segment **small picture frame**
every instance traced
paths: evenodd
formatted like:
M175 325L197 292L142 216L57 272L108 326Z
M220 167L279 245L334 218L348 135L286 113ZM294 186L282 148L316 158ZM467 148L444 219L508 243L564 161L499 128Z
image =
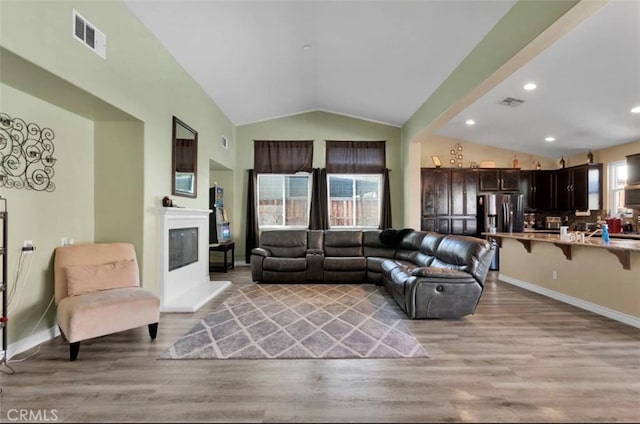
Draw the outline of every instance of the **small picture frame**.
M441 161L439 157L440 156L432 156L432 160L434 164L435 167L437 168L441 167Z

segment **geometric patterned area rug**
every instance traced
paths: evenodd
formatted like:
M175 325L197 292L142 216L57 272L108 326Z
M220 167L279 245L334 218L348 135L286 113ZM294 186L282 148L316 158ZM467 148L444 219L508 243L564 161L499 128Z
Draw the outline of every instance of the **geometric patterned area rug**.
M427 353L402 320L408 318L383 288L368 284L253 284L237 290L182 337L162 355L160 359L244 359L359 358L409 358L428 357Z

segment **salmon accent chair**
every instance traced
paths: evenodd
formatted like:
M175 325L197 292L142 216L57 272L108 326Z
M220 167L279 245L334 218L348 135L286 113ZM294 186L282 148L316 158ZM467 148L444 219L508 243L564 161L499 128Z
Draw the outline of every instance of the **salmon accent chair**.
M134 245L126 243L98 243L94 244L79 244L55 248L54 270L55 290L55 302L57 306L57 322L60 330L70 347L70 360L74 362L77 358L81 341L147 325L152 341L156 338L158 328L160 299L149 291L140 287L139 270Z

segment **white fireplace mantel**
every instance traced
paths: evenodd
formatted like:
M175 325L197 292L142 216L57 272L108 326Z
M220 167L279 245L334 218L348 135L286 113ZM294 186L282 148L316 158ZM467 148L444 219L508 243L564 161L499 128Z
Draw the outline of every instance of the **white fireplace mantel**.
M194 312L230 285L230 281L218 281L214 282L209 280L209 252L208 248L209 228L209 214L213 211L206 209L197 209L169 207L157 208L158 224L158 240L159 270L161 306L161 312ZM190 228L198 228L198 258L197 262L169 271L169 229Z

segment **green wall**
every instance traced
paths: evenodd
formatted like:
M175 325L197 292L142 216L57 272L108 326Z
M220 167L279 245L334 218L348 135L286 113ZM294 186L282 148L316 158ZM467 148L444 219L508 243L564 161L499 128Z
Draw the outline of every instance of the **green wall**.
M50 128L56 134L53 140L55 163L53 181L55 188L53 192L0 188L0 195L7 199L9 215L8 248L8 271L10 291L17 287L16 297L9 307L9 342L13 343L45 328L55 326L55 307L51 306L48 313L38 328L34 328L53 296L53 279L52 258L53 250L59 245L62 237L73 238L75 243L91 242L94 238L94 167L93 162L94 148L93 137L94 127L93 122L8 86L0 84L0 110L14 118L20 118L27 123L35 123L42 128ZM15 274L23 240L32 240L36 248L34 253L24 257L26 266L16 285Z
M144 193L143 180L144 176L142 164L143 160L143 134L144 128L141 122L95 122L94 131L95 153L94 157L95 171L95 240L102 242L132 242L138 252L142 252L144 235L142 229L144 213L143 203ZM137 223L137 226L130 223Z
M243 260L245 253L245 246L247 170L253 168L253 140L314 140L314 153L313 166L320 168L325 166L325 140L386 140L386 154L387 166L391 171L392 214L394 227L399 227L402 223L402 181L400 128L322 111L316 111L256 123L237 127L237 146L244 154L238 156L235 171L236 188L240 191L235 197L235 213L231 223L236 243L236 258Z
M52 287L51 266L53 248L59 241L59 236L67 236L79 241L106 241L120 235L135 243L141 264L142 284L153 291L158 291L157 209L165 195L171 195L171 158L172 116L178 117L198 132L198 198L175 198L177 205L203 209L208 205L209 163L211 158L229 169L235 168L235 143L227 150L220 146L220 136L235 139L235 127L230 121L148 30L137 19L121 1L4 1L0 3L0 81L2 85L2 110L12 114L20 113L16 97L4 93L17 86L26 93L81 116L90 117L88 136L92 150L80 149L72 152L74 166L87 166L76 176L90 186L82 193L92 198L71 202L60 195L60 189L51 194L31 193L24 190L6 190L11 197L11 210L26 208L31 200L48 205L39 209L56 211L54 225L38 214L21 224L38 230L36 235L27 238L52 240L51 244L42 244L38 251L46 261L39 270L32 270L34 281L25 287L25 295L31 299L29 314L38 315L45 309L50 296L42 290ZM107 59L102 59L73 38L71 25L73 8L107 35ZM9 340L13 344L25 334L25 329L38 319L30 320L25 324L14 318ZM22 235L18 223L11 222L11 251L19 248ZM58 134L72 131L62 119L55 127ZM137 180L124 190L114 190L132 178ZM40 323L39 330L50 328L54 321ZM124 136L115 146L108 146L118 134ZM71 228L56 229L65 221L73 223ZM109 222L109 214L114 214L120 222ZM117 198L106 199L107 193L117 193ZM15 265L10 265L9 274L15 272ZM130 157L118 157L121 150ZM89 228L75 228L85 222ZM94 137L98 154L93 153ZM96 178L94 207L94 170ZM73 204L73 213L67 213Z

